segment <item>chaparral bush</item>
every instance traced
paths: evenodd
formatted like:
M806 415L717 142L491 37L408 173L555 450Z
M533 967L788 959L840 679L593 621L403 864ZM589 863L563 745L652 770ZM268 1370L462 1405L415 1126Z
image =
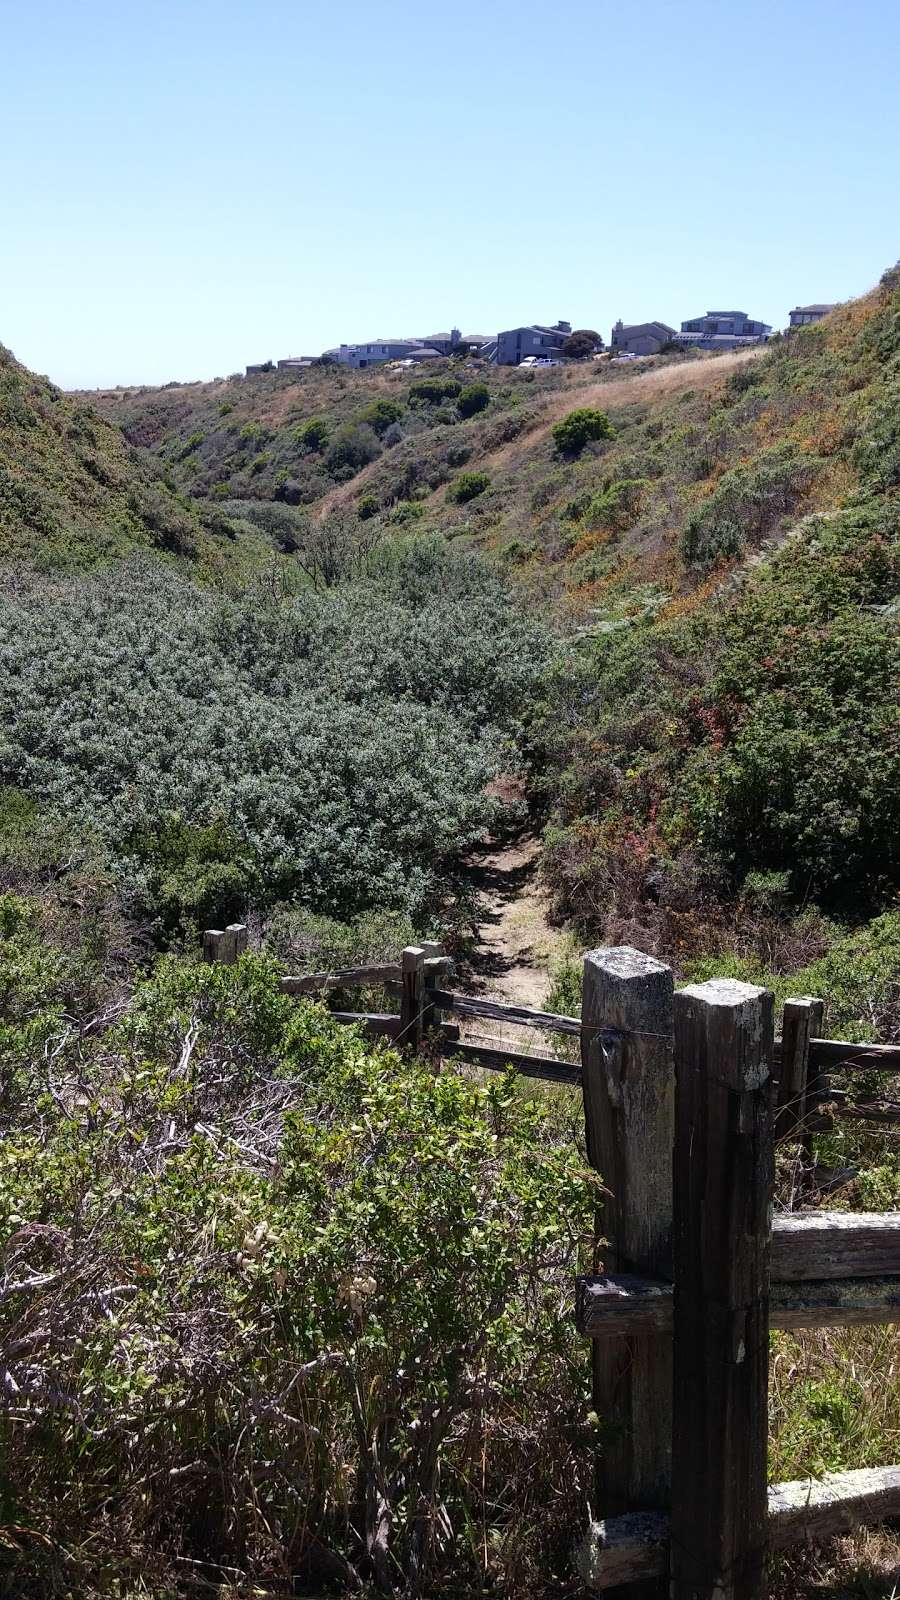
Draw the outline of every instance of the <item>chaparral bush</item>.
M108 1565L118 1577L240 1571L253 1581L328 1580L417 1593L443 1576L518 1585L564 1572L590 1472L589 1360L567 1308L574 1273L589 1257L596 1189L576 1147L556 1135L545 1108L502 1075L485 1086L366 1045L315 1006L287 1002L267 961L247 957L235 968L196 966L166 958L117 1019L78 1040L55 1008L56 980L21 930L28 910L0 901L0 983L24 997L6 1011L6 1032L19 1036L18 1075L5 1096L0 1164L0 1225L7 1278L0 1306L0 1351L5 1377L0 1485L8 1525L18 1525L16 1594L73 1593Z
M488 825L497 808L484 789L510 760L520 708L541 671L546 649L543 633L516 608L501 581L482 564L420 541L409 551L385 552L364 583L339 585L279 602L270 593L235 599L205 591L171 572L141 561L59 588L27 583L0 596L0 779L27 791L81 828L97 829L127 879L168 928L247 905L296 897L310 910L344 919L380 905L419 918L434 901L443 872Z
M609 418L604 412L594 408L580 408L574 410L553 426L552 435L557 449L562 456L578 455L589 442L612 438L613 430Z
M462 504L474 499L485 491L490 485L490 477L486 472L478 470L461 473L449 486L447 492L447 498L454 502Z

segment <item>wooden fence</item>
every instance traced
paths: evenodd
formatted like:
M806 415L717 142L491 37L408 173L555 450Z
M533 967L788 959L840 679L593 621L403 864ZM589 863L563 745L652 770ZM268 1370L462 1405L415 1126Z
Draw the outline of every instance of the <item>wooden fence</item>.
M810 1135L843 1119L900 1124L900 1104L892 1100L852 1101L828 1079L836 1067L900 1073L900 1048L821 1039L822 1001L802 998L785 1002L780 1039L775 1036L772 993L734 980L716 980L675 991L671 968L626 946L597 950L586 955L581 1018L498 1004L441 986L452 969L438 944L406 948L398 964L283 978L283 992L301 995L376 985L399 998L399 1013L337 1013L377 1036L491 1069L511 1065L527 1076L582 1086L589 1161L603 1175L603 1271L578 1281L574 1311L580 1331L593 1342L593 1405L602 1422L605 1442L598 1462L595 1516L577 1560L583 1580L598 1592L639 1583L641 1596L669 1594L673 1600L763 1600L768 1553L900 1515L900 1466L861 1470L767 1488L768 1329L900 1322L900 1213L866 1214L812 1210L772 1216L775 1140L792 1140L809 1149ZM579 1039L580 1062L467 1042L446 1013ZM235 960L244 944L241 928L205 936L207 959Z

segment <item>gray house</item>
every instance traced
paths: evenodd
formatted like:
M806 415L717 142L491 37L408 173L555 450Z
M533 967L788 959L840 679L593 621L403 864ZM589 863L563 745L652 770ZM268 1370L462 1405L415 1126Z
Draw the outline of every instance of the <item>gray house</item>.
M432 350L420 339L393 339L381 338L365 344L343 344L328 350L324 353L336 362L358 369L394 360L432 358L440 353Z
M835 304L814 304L806 306L796 306L790 313L790 326L794 327L806 325L817 322L835 309Z
M527 356L545 357L559 360L562 356L562 346L572 330L569 322L561 321L553 325L528 325L498 333L496 354L491 358L499 364L518 365Z
M658 354L663 345L674 338L676 331L660 321L652 321L641 324L625 325L620 318L612 329L610 344L611 355L631 354L641 356L645 356Z
M490 341L491 336L483 334L462 334L459 329L455 328L448 333L443 332L423 337L422 343L448 357L461 345L471 348L479 349Z
M750 318L743 311L708 311L704 316L683 321L678 339L679 343L705 348L724 349L764 342L772 332L771 326Z

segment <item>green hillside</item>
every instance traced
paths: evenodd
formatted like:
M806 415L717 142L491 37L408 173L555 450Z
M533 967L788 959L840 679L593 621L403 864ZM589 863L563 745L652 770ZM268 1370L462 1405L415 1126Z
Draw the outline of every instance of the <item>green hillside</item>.
M84 568L141 549L183 559L211 574L237 571L253 553L244 548L236 552L237 531L220 512L193 504L150 458L143 457L127 443L117 425L101 416L87 401L63 393L47 380L28 372L0 345L0 564L59 570Z
M11 1401L1 1416L5 1518L0 1593L160 1596L194 1592L342 1592L566 1594L603 1421L590 1411L590 1351L567 1314L574 1274L593 1263L596 1192L583 1160L583 1112L563 1088L536 1095L500 1074L491 1082L367 1044L317 1007L281 995L280 973L392 960L415 937L442 937L466 974L477 910L471 861L486 838L539 831L544 878L571 944L626 942L670 960L679 978L729 972L826 998L831 1033L864 1040L900 1036L900 275L891 272L874 293L759 353L652 361L635 371L596 362L534 375L441 364L426 375L326 370L68 398L3 355L0 448L0 1222L12 1284L1 1326ZM770 1468L780 1479L896 1458L899 1383L884 1329L850 1328L830 1337L778 1334L781 1382L772 1389ZM817 1142L821 1161L850 1175L836 1203L863 1210L900 1206L900 1156L881 1130L850 1123ZM233 968L198 961L201 929L247 920L253 951ZM578 1010L580 959L556 971L551 1009ZM860 1073L843 1079L864 1097L899 1092ZM381 990L358 990L334 1004L393 1005ZM794 1193L797 1169L783 1158L778 1195Z
M733 945L753 903L761 927L790 926L803 905L840 917L862 917L892 906L897 883L897 489L900 482L900 299L894 271L870 295L836 310L825 322L774 339L767 350L724 357L657 359L636 370L590 362L548 372L478 371L445 361L426 374L323 369L97 397L135 443L153 449L182 488L223 499L229 515L263 528L281 550L302 550L320 518L388 540L403 532L438 535L498 563L521 603L551 622L560 639L539 695L524 708L532 802L548 828L545 868L559 908L585 935L625 930L676 962ZM605 414L604 436L569 446L557 431L568 414L584 409ZM367 429L368 460L338 462L333 445ZM465 384L480 385L474 412Z

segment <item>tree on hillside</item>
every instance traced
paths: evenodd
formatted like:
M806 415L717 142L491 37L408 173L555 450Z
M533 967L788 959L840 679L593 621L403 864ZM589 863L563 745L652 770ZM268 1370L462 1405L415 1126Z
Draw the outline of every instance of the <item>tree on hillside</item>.
M600 335L595 331L587 329L574 330L567 338L562 345L562 355L574 359L582 359L593 354L602 343Z
M560 454L568 456L578 455L588 442L611 438L614 431L607 415L598 409L590 408L579 408L571 412L554 426L552 430L553 439Z
M342 582L361 576L367 569L371 557L381 537L381 525L373 518L363 518L344 512L335 512L319 520L309 520L302 531L295 552L298 563L316 588L330 588Z

